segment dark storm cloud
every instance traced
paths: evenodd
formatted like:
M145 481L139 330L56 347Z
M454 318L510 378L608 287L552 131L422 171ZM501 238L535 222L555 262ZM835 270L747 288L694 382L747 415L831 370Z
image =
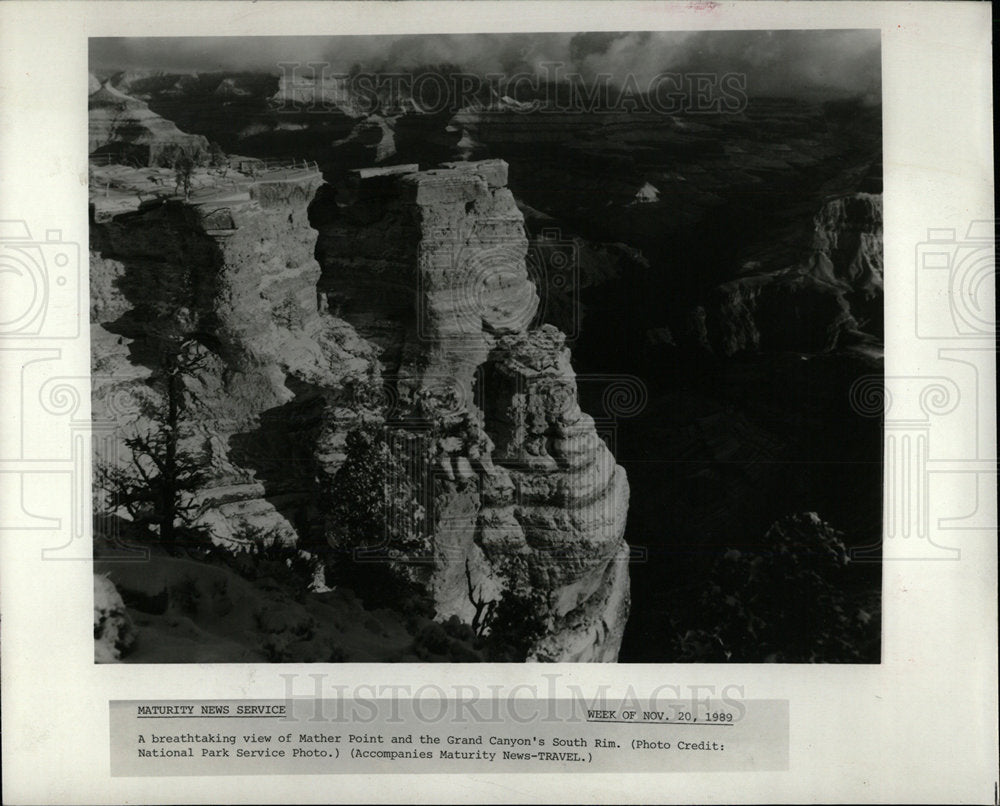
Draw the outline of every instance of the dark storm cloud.
M592 40L594 46L588 53L577 53L576 66L584 75L603 73L615 75L631 72L643 81L661 72L744 72L748 78L748 90L751 94L839 96L846 95L878 96L880 92L880 36L878 31L836 30L812 31L787 31L647 32L622 34L609 41Z
M170 71L254 70L279 71L276 65L283 62L329 62L335 71L345 71L357 63L368 69L405 69L428 64L452 63L474 71L503 72L530 68L542 60L565 60L572 34L471 34L465 35L401 36L277 37L199 37L179 38L91 39L91 66L98 71L121 69L148 69Z
M272 37L217 37L110 39L91 39L91 70L104 74L121 69L175 71L265 71L277 74L279 62L326 62L334 72L348 71L356 63L369 70L399 70L434 64L452 64L477 73L541 72L546 63L558 62L588 78L607 73L618 84L630 73L643 82L662 72L745 72L750 94L832 97L861 94L876 100L880 92L880 43L878 31L823 30L815 31L767 31L498 34L408 36Z

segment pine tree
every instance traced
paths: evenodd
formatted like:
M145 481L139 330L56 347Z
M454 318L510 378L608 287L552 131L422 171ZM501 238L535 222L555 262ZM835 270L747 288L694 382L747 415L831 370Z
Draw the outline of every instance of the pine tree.
M136 523L156 527L162 544L169 548L176 546L179 526L191 530L198 510L194 494L205 481L205 473L202 460L181 445L181 437L193 398L186 383L204 362L204 355L197 352L197 342L192 339L175 337L166 339L160 368L150 383L160 394L161 401L147 405L145 412L153 425L124 440L131 457L125 466L104 463L98 466L98 482L110 497L113 507L125 509Z

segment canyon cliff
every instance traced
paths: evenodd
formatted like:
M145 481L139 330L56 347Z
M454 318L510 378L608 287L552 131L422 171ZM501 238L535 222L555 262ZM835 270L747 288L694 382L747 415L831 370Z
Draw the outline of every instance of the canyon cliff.
M127 95L109 82L101 83L91 74L89 78L88 117L88 150L91 155L139 165L170 165L173 159L182 154L197 162L207 160L209 153L209 141L201 135L184 133L173 122L154 113L144 101Z
M266 532L290 544L337 534L324 496L346 461L348 434L362 426L379 429L395 457L408 468L407 488L420 493L406 505L420 509L424 551L418 556L395 553L392 559L432 598L436 618L473 623L512 591L530 591L534 620L545 627L528 648L528 659L563 661L615 661L629 610L628 551L623 538L628 500L628 480L577 401L575 378L563 333L538 321L538 294L527 273L525 223L506 184L507 164L494 160L418 172L415 165L355 172L345 186L332 187L309 167L250 179L238 175L183 202L175 197L104 215L96 208L90 228L94 419L116 424L105 439L95 441L98 463L127 465L126 436L150 429L150 411L165 404L153 381L162 371L163 350L182 340L200 359L184 383L191 408L181 430L182 447L204 467L205 480L192 495L196 520L219 543L236 546ZM96 513L122 514L98 491Z
M829 199L812 219L812 239L806 242L802 257L790 267L767 257L748 262L742 275L715 288L704 307L697 313L703 346L727 356L746 351L796 351L809 354L828 352L841 345L876 340L867 334L881 334L883 293L882 194L857 193Z
M324 272L318 286L327 306L381 348L382 375L390 385L394 408L387 427L425 435L422 461L427 472L435 560L425 577L441 614L472 620L476 607L473 589L485 596L503 585L525 585L545 595L549 630L532 652L538 658L568 661L615 660L628 610L627 549L623 540L628 494L627 478L597 434L593 420L579 410L574 374L563 334L549 324L533 328L540 301L525 264L528 247L522 215L507 187L507 165L499 160L447 164L442 169L418 172L409 167L355 171L351 188L333 204L313 206L320 233L317 251Z

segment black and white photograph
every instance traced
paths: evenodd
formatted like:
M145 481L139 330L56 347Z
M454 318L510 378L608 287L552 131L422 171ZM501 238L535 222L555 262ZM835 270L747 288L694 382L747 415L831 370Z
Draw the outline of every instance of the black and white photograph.
M4 804L274 803L997 803L996 233L991 6L971 0L914 3L746 0L212 0L0 2L0 697Z
M882 85L879 29L262 37L98 38L89 39L89 303L93 434L94 646L97 663L524 662L879 664L882 644L883 326Z

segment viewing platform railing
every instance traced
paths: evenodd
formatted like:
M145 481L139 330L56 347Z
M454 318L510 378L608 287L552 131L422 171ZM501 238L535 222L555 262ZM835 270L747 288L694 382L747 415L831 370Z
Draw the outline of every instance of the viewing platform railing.
M211 197L227 193L248 193L251 187L259 181L268 181L271 175L295 171L320 172L318 162L302 159L248 160L240 161L239 166L225 165L207 168L208 173L213 175L211 187L193 186L188 197L191 202L210 201ZM131 190L141 203L178 197L183 195L181 186L164 176L152 174L148 177L158 186ZM117 164L115 155L90 155L90 166L105 166ZM117 180L110 179L102 184L103 196L108 198L113 190L128 190L117 186Z
M307 170L319 171L318 161L294 158L282 159L252 159L241 160L235 165L229 164L229 168L244 173L254 172L258 174L294 170ZM119 164L137 168L156 167L154 166L137 166L122 160L121 155L109 154L89 154L89 164L93 166L104 166ZM210 170L218 170L227 166L208 166Z
M318 162L304 159L248 159L239 161L233 168L238 171L254 178L258 178L266 174L298 170L309 171L319 171Z

